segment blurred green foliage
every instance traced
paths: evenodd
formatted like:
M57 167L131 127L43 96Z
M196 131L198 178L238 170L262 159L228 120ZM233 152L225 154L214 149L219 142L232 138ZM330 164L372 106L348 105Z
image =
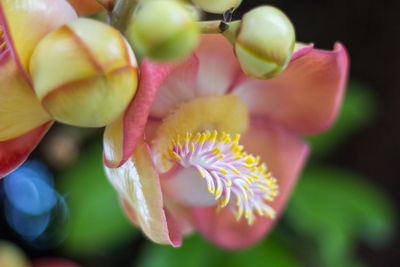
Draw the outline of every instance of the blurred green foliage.
M105 176L102 161L102 149L101 140L95 140L99 141L85 148L87 149L82 153L78 163L71 168L62 173L57 179L59 183L57 186L59 191L67 195L66 199L70 209L70 232L63 245L68 252L75 255L96 255L120 243L133 238L135 234L135 230L126 218L121 209L117 195Z
M374 121L376 117L377 110L375 98L370 89L360 82L354 81L350 81L346 92L345 99L343 103L337 119L333 126L326 132L312 137L308 137L308 141L312 146L311 160L318 159L330 153L346 139L350 137L354 134L360 131Z
M288 223L301 237L310 239L315 242L317 252L315 256L319 257L322 266L356 266L360 265L355 255L355 249L361 239L373 246L384 244L390 237L394 229L394 217L395 209L381 190L354 173L337 168L327 167L310 167L304 173L297 186L285 215Z
M256 266L265 267L269 266L273 267L288 266L299 266L295 257L291 250L280 240L280 236L276 234L271 234L267 240L249 249L235 252L225 251L207 242L196 234L184 239L182 247L178 248L173 248L169 246L162 246L148 242L140 255L137 263L132 266L145 267L198 267L202 266L217 267L229 266L230 267Z

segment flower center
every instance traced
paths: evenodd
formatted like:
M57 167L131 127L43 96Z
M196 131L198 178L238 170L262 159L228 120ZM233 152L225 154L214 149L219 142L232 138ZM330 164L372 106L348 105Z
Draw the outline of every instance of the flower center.
M194 167L205 180L207 184L208 190L219 202L218 209L223 208L229 205L238 220L244 215L250 225L255 221L255 214L272 218L275 216L275 210L266 203L271 202L278 193L278 187L276 180L268 170L264 163L260 163L259 158L242 151L243 147L239 145L240 136L236 134L232 137L224 132L220 134L215 130L211 132L207 131L193 135L189 132L183 137L178 135L172 142L172 148L169 153L168 157L170 161L180 164L184 168Z
M157 136L153 141L152 148L154 155L156 165L161 172L166 172L174 165L171 161L167 159L168 154L172 147L171 141L178 136L184 136L188 133L202 132L206 130L216 130L220 132L225 132L230 134L243 133L248 129L248 112L246 104L240 100L237 96L231 95L200 97L181 104L165 119L157 131Z

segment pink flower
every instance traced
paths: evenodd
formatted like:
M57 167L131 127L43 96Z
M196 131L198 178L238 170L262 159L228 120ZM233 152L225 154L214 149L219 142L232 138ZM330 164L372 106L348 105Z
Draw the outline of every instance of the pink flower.
M199 46L192 57L178 65L158 65L146 60L141 65L139 88L134 100L121 118L106 129L104 141L104 159L109 179L120 195L125 211L134 224L139 226L150 239L158 243L179 246L182 241L182 235L196 229L207 239L225 248L241 248L252 244L264 236L271 228L282 211L309 152L309 146L301 140L301 136L317 134L328 128L335 119L342 100L348 71L348 56L343 46L337 42L333 51L314 50L312 45L298 45L288 68L278 77L268 80L257 80L246 76L241 70L230 43L219 35L203 35Z

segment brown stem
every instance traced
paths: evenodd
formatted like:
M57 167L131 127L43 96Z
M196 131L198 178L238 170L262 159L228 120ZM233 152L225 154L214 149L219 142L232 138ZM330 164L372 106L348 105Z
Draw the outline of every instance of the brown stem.
M134 11L136 7L137 3L137 0L116 0L115 3L114 7L111 13L111 15L110 24L116 28L120 31L123 32L126 30L130 17Z

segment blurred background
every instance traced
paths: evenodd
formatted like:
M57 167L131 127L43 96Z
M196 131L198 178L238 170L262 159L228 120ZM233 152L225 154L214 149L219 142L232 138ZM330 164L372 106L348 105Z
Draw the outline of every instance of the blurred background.
M298 41L313 42L317 48L332 49L334 42L339 40L347 46L351 59L351 68L347 94L339 117L334 127L322 135L307 139L312 147L312 154L287 208L282 218L272 233L261 242L249 249L238 252L227 252L213 246L196 234L185 239L181 248L175 249L150 243L139 231L132 227L121 211L116 194L106 179L102 167L102 129L80 129L59 125L54 126L24 165L16 171L0 181L0 239L9 241L20 247L30 259L50 256L68 258L84 266L120 266L161 267L230 266L398 266L400 243L398 228L400 174L400 126L398 119L400 112L400 33L398 20L399 1L321 0L245 0L233 17L240 18L242 14L253 7L263 4L273 4L288 14L295 26ZM21 191L16 192L16 187L23 191L26 198L20 198Z

